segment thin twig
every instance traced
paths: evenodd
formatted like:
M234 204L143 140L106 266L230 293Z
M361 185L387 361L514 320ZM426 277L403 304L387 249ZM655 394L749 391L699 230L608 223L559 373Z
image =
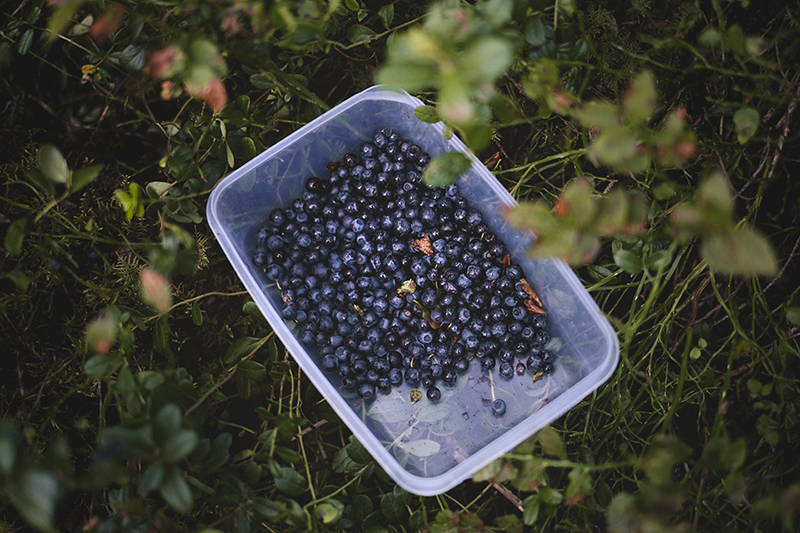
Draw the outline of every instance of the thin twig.
M206 399L234 376L238 368L238 364L229 371L228 375L210 389L193 405L189 409L188 408L184 414L186 417L198 407L205 402Z
M523 507L521 499L515 495L512 491L503 485L496 482L491 485L497 490L497 491L508 499L520 512L524 512L524 507Z

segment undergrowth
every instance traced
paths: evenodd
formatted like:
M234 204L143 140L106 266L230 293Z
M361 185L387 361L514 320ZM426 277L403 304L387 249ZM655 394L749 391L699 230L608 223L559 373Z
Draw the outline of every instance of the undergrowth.
M422 3L322 2L48 2L5 2L0 33L0 144L0 224L4 236L0 267L0 341L4 353L0 381L0 531L46 530L123 531L522 531L525 525L544 531L795 531L800 498L796 453L800 437L798 254L800 200L796 106L800 97L798 6L781 2L532 2ZM244 290L204 221L207 196L222 177L331 107L374 83L374 77L407 85L427 104L426 114L462 136L521 204L513 223L541 232L539 253L565 254L621 340L620 365L609 381L553 424L445 495L425 499L403 491L381 470L298 369ZM630 215L607 228L585 213L614 200ZM461 9L471 25L460 38L436 14ZM442 48L432 64L417 48L421 38ZM458 64L466 51L494 65ZM535 225L549 216L555 230L548 235Z

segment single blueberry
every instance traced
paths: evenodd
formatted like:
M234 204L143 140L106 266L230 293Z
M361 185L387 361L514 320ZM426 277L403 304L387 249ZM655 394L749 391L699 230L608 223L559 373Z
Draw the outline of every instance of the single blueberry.
M497 417L503 416L506 412L507 409L506 404L502 399L497 399L492 402L492 410L493 414Z

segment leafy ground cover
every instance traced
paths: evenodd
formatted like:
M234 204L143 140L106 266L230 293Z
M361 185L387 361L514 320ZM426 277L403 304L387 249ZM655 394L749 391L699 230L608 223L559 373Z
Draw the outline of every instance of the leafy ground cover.
M169 531L414 531L521 531L525 525L544 531L668 531L795 530L800 499L796 453L800 436L798 261L800 196L797 181L798 7L787 2L601 1L434 3L306 2L137 2L21 0L3 4L0 55L2 69L0 319L3 371L0 377L0 530ZM571 263L620 336L621 364L609 382L562 418L458 488L436 498L416 497L395 487L301 374L236 278L204 221L208 192L226 173L375 80L402 85L426 101L419 118L446 121L522 203L508 218L541 235L533 254L562 256Z

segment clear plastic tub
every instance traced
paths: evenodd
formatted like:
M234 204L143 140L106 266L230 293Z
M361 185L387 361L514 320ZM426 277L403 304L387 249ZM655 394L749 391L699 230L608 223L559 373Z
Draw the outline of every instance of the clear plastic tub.
M531 237L508 226L501 215L502 208L516 203L506 190L457 138L444 139L441 124L426 124L416 118L413 109L423 103L404 92L377 86L361 92L314 120L229 175L212 192L207 209L208 222L239 277L274 330L305 373L373 457L402 488L420 495L435 495L447 491L572 408L611 376L619 360L619 347L616 335L572 270L561 261L533 261L524 253ZM507 381L498 378L497 369L487 374L479 364L471 364L468 375L461 375L453 388L441 387L442 399L434 404L425 398L413 404L410 398L411 385L404 384L366 404L354 392L341 389L338 376L321 372L316 354L310 353L293 334L293 324L281 318L279 291L252 262L256 231L275 207L286 207L302 193L307 178L326 174L326 165L357 149L378 131L389 127L433 156L448 151L460 150L473 159L473 167L459 179L459 190L506 246L541 299L548 314L549 349L557 354L554 372L534 382L529 372ZM497 397L506 401L507 411L503 417L495 417L486 401Z

